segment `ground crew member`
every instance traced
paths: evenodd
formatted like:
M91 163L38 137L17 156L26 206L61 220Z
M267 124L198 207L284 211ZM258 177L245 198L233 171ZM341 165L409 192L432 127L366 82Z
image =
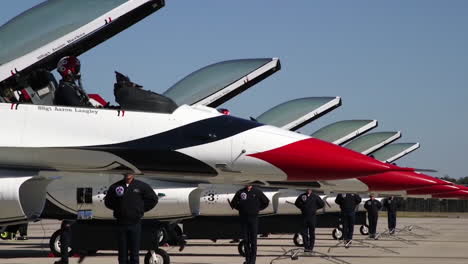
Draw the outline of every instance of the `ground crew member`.
M68 264L69 262L69 250L68 250L71 244L72 234L71 226L74 224L74 220L63 220L61 224L60 231L61 229L60 238L60 249L61 259L58 261L54 262L54 264Z
M56 105L71 106L78 106L93 107L89 100L89 98L82 86L80 69L81 65L79 59L73 56L68 56L63 58L58 62L57 69L58 73L62 76L57 89L55 92L54 102Z
M119 264L139 264L139 256L141 233L141 219L145 213L155 207L158 201L158 197L149 185L141 181L134 179L134 174L128 173L124 175L124 179L111 185L107 192L105 199L105 206L113 211L113 215L117 219L118 229L118 256Z
M370 194L370 198L364 205L364 206L367 211L368 220L369 224L369 238L376 238L376 231L378 219L378 214L379 210L383 207L380 201L376 200L373 194Z
M17 240L28 240L27 234L28 230L28 223L24 223L19 226L19 231L20 237L17 238Z
M383 204L387 211L388 221L388 229L390 234L394 234L395 233L396 223L396 214L399 204L394 198L394 196L390 196L390 197L384 199Z
M339 194L335 200L336 204L340 205L341 212L341 216L343 223L343 238L345 242L345 247L349 247L351 243L353 237L355 220L355 211L357 207L361 201L361 197L357 194L346 193L345 195Z
M308 189L304 194L299 195L295 202L296 207L301 210L304 222L304 227L302 233L304 244L304 252L312 252L314 247L315 239L316 215L316 210L323 208L325 204L323 200L317 195L312 192L312 189Z
M246 259L245 264L255 264L256 260L257 246L258 220L258 215L259 211L263 210L269 205L269 200L261 190L256 188L251 185L249 185L238 191L230 204L232 208L238 210L239 213L245 248L245 257Z

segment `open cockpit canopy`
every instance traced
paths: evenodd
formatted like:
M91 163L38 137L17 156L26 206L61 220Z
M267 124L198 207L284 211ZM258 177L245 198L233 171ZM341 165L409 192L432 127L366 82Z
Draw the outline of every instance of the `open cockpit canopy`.
M48 0L22 13L0 27L0 84L18 74L24 75L39 69L54 70L60 58L66 55L72 55L77 56L85 52L108 39L164 6L164 0L98 0Z
M316 138L339 145L343 144L376 127L378 124L377 120L343 120L328 125L318 130L310 135L315 138Z
M204 67L190 74L172 86L162 94L174 100L179 105L185 104L192 105L203 105L212 107L216 107L249 88L282 68L279 59L275 58L261 58L259 59L243 59L224 61Z
M420 143L395 143L386 146L372 153L373 156L378 160L391 163L399 159L416 150L420 147Z
M35 6L15 17L0 27L0 102L22 102L49 105L53 104L55 90L58 84L50 71L56 68L57 62L64 56L77 56L89 50L163 7L165 3L164 0L79 0L47 0Z
M279 127L285 129L292 130L296 130L338 107L341 105L341 97L306 97L308 98L303 98L291 100L276 106L265 112L256 118L256 121L261 123Z
M359 152L365 155L368 155L381 148L393 142L401 137L401 131L397 131L395 132L378 132L366 134L356 139L345 145L346 148Z

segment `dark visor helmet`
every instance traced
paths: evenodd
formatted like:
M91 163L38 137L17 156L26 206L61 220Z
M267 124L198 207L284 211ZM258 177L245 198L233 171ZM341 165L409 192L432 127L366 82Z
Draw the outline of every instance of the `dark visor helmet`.
M57 70L59 73L63 78L67 77L71 77L78 78L80 75L80 70L81 64L79 60L74 56L68 56L61 58L57 65Z

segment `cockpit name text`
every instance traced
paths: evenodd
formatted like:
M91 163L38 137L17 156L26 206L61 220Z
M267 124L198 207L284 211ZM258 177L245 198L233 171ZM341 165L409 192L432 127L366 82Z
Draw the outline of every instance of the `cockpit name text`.
M38 109L40 111L44 111L51 112L49 111L60 112L72 112L79 113L92 114L97 115L99 111L91 109L73 108L64 107L52 106L38 106L37 110Z

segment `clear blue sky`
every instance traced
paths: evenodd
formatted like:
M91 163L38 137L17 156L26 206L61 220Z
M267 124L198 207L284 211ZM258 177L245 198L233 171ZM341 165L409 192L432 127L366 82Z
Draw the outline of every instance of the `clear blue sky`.
M422 145L419 150L399 161L399 165L438 169L441 175L448 174L453 177L468 176L468 121L468 1L397 0L391 1L368 0L364 1L295 0L291 1L263 0L244 0L230 1L208 0L198 1L166 0L166 7L124 32L80 57L83 65L83 76L87 91L100 93L109 100L113 97L114 69L129 75L135 81L156 92L162 92L184 76L201 67L221 60L254 57L280 57L283 67L281 71L224 105L236 115L243 117L254 116L286 100L310 96L342 96L343 106L302 129L302 133L310 133L323 126L338 120L367 118L378 119L380 123L375 131L402 130L403 137L399 142L419 141ZM18 1L3 1L0 11L0 25L42 0L22 0Z

